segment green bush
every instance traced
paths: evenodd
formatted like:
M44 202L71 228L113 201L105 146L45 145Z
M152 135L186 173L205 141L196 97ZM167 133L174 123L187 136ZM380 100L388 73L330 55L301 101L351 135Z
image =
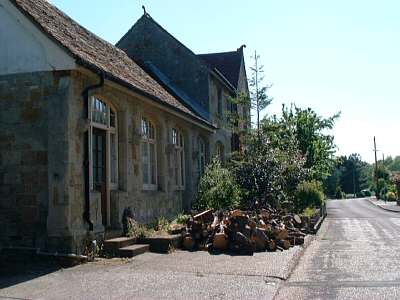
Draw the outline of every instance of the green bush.
M324 200L324 196L321 182L313 180L311 181L304 181L300 183L297 187L296 192L295 207L298 211L302 211L309 207L316 208L320 208Z
M393 192L388 192L386 195L386 200L389 201L396 201L397 199L396 194Z
M240 203L240 190L232 174L229 169L222 167L220 160L214 159L207 167L204 174L200 179L197 199L194 206L198 209L230 209L238 207Z
M186 224L189 219L190 219L190 215L184 214L185 213L180 213L180 215L179 213L175 219L174 219L172 223L181 224Z
M369 190L362 190L361 193L363 197L371 197L372 196L372 192Z
M130 218L129 220L128 218L128 231L127 236L136 238L141 239L151 236L154 230L149 229L146 225L142 224L140 224L137 222Z
M342 190L340 186L339 185L336 189L335 195L335 199L343 199L345 198L345 194Z

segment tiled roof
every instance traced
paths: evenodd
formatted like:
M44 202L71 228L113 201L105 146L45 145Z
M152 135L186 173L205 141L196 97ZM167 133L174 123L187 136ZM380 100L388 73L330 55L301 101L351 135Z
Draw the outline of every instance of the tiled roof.
M121 50L87 30L54 6L45 0L12 0L15 6L31 20L45 33L59 44L83 66L90 69L103 72L106 78L114 81L167 106L185 114L201 122L209 124L208 122L199 117L169 93Z
M222 73L222 74L236 89L238 86L239 77L242 58L242 54L239 47L238 51L227 52L204 54L197 55L204 60L210 67L215 68Z

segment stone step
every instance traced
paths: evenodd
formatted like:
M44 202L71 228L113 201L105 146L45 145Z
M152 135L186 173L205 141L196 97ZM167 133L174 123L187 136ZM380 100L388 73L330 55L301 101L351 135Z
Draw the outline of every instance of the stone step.
M104 246L104 251L109 252L118 252L119 249L122 248L132 245L136 243L136 238L132 237L120 237L116 238L110 239L104 241L103 248Z
M107 240L120 237L123 235L122 229L106 229L106 230L104 234L104 240Z
M182 241L182 235L180 234L176 234L174 235L166 235L154 236L140 239L139 242L143 244L149 244L150 246L150 251L152 252L163 253L167 253L173 250L181 247Z
M148 252L150 247L149 244L135 244L133 245L127 246L119 249L119 256L122 257L132 257Z

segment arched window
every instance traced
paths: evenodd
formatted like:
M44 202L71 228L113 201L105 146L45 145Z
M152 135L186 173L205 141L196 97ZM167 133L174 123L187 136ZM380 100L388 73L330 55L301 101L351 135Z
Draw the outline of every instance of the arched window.
M97 189L109 179L111 189L117 188L118 178L118 148L117 125L117 115L114 109L109 104L98 98L92 96L90 103L90 117L91 133L90 137L91 153L91 159L92 171L91 176L92 188ZM107 171L109 168L109 174Z
M156 149L156 134L154 124L148 119L143 117L141 120L141 137L142 135L141 144L141 153L142 171L143 187L146 189L157 189L157 172Z
M206 163L206 146L203 138L199 137L198 142L198 151L199 155L198 158L198 162L199 174L200 176L204 174L205 167Z
M173 151L174 159L174 166L175 184L177 188L183 189L185 184L185 172L184 149L184 139L182 133L180 133L177 129L173 128L172 131L172 143L174 147Z

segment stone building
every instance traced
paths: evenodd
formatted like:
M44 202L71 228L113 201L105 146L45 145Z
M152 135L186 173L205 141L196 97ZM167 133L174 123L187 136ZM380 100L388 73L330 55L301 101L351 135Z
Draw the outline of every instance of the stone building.
M213 155L219 155L223 160L239 142L226 126L225 108L247 114L241 107L233 107L226 99L240 91L248 92L242 48L237 51L197 56L177 41L158 25L159 31L171 40L165 39L166 55L155 60L158 50L154 48L154 59L123 48L127 45L145 46L152 45L135 39L133 28L116 47L101 39L78 24L45 0L7 0L0 3L0 28L7 28L0 35L0 247L19 246L66 252L82 253L88 232L101 237L108 229L121 227L122 211L131 206L135 218L142 222L148 222L159 216L170 216L189 208L195 196L198 178ZM156 24L146 13L137 24L145 20ZM157 36L156 30L146 37L151 41L151 35ZM180 50L184 54L174 57ZM229 66L231 58L235 65ZM193 73L188 67L189 63L193 68Z

